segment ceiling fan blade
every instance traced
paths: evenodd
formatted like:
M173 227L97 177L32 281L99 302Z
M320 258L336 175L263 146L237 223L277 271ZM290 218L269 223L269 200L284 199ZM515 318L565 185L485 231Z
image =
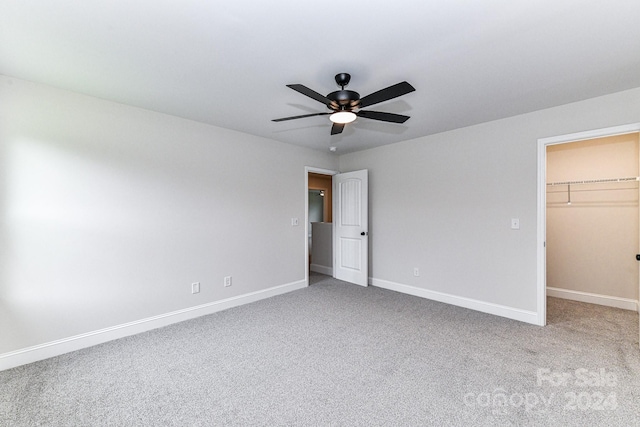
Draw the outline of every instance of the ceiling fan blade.
M278 122L290 120L303 118L315 116L328 115L333 113L324 112L322 113L317 113L288 117L276 119L272 119L273 122Z
M385 88L361 98L359 107L361 108L392 99L406 94L415 91L415 88L405 81Z
M361 110L356 113L358 117L363 117L369 119L377 120L396 123L403 123L407 121L410 117L408 116L391 113L375 111L363 111Z
M330 105L332 101L324 96L305 86L300 84L292 84L286 86L300 93L320 102L326 105Z
M343 131L345 124L335 123L333 123L331 130L331 135L339 134Z

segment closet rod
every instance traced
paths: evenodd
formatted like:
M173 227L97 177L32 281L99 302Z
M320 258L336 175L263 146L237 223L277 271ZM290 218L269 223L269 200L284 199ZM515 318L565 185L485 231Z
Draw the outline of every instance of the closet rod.
M568 181L547 183L546 186L565 185L588 184L607 183L623 182L636 181L640 181L640 177L627 177L625 178L621 178L599 179L590 180L572 181Z

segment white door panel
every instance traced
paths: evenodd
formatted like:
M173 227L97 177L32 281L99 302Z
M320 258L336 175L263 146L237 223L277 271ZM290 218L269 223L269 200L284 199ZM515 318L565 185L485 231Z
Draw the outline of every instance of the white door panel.
M364 286L368 285L368 170L362 170L333 176L334 214L334 277L341 280Z

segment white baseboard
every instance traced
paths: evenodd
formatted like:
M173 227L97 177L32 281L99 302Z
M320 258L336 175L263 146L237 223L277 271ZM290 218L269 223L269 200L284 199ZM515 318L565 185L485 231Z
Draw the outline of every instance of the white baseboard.
M611 296L564 289L552 287L547 287L547 296L583 302L618 308L634 311L638 312L638 301L636 300Z
M308 285L308 281L302 280L218 301L208 303L135 321L58 340L14 351L0 354L0 371L82 349L113 340L140 333L172 324L217 312L300 289Z
M503 317L528 323L538 325L538 314L534 312L468 298L420 288L379 279L372 278L370 283L374 286L445 303Z
M310 264L310 269L311 271L331 276L333 276L333 268L317 264Z

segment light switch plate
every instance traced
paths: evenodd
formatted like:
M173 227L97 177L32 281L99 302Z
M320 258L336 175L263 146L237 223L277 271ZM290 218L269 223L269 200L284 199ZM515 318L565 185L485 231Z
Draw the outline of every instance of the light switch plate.
M520 225L519 220L518 218L512 218L511 221L511 229L515 230L519 230L520 229Z

